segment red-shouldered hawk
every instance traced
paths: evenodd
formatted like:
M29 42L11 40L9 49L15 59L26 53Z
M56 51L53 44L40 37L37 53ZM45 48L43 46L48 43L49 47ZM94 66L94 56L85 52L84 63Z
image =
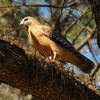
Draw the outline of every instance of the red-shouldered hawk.
M72 45L65 37L60 34L57 34L60 32L54 31L52 30L51 27L44 25L40 24L40 23L36 18L28 16L29 17L26 17L19 23L25 25L28 29L28 37L31 44L43 55L47 57L51 56L56 60L65 62L69 62L75 65L80 68L83 72L89 73L94 66L93 62L89 60L89 59L85 57L81 54L75 50L75 49Z

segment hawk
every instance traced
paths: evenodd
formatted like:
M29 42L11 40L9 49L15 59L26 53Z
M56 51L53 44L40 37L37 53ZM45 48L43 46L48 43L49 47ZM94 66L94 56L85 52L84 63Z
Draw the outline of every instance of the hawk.
M28 38L30 42L34 47L35 48L43 55L46 57L47 57L51 56L53 59L58 61L69 62L75 65L82 70L82 71L86 73L90 73L92 68L94 67L94 65L92 61L91 61L87 58L83 56L83 55L76 51L72 44L62 35L59 32L55 31L49 26L44 25L40 24L40 23L36 18L28 16L28 17L23 18L20 23L22 25L26 26L28 29Z

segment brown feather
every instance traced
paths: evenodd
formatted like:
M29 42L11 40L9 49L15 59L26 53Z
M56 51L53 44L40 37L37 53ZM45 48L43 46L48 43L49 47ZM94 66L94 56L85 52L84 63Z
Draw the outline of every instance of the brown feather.
M54 57L52 56L54 56L54 52L56 52L56 56L55 60L59 60L59 61L61 60L65 62L69 62L75 65L81 69L83 71L87 73L89 73L94 66L93 62L89 60L89 59L85 57L81 54L75 50L75 49L70 42L65 39L67 38L64 38L64 37L60 35L54 34L56 32L53 32L51 28L49 26L41 25L37 20L32 17L29 17L30 21L31 19L30 23L31 21L33 22L29 24L27 21L26 25L28 25L28 33L29 31L28 37L30 41L30 43L43 55L47 57L50 56Z

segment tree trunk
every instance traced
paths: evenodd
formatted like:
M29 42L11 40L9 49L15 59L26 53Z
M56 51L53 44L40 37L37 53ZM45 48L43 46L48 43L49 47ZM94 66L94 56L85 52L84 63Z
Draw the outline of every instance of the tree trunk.
M92 5L93 9L93 14L94 14L97 27L97 42L100 49L100 0L89 0L91 5Z
M12 86L20 89L26 92L31 94L35 97L41 100L100 100L100 96L98 95L93 91L73 78L74 77L70 75L70 73L64 70L61 69L62 65L53 63L46 63L45 60L38 58L35 57L31 58L26 55L23 50L16 46L17 45L12 45L9 43L3 40L0 40L0 78L1 82L3 82Z

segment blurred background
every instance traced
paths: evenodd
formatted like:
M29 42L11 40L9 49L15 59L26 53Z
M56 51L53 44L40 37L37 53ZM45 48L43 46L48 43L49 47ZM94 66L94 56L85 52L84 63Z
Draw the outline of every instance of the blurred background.
M37 18L41 23L42 24L48 25L57 30L67 38L73 45L78 51L91 60L95 63L95 67L92 73L91 74L93 75L92 79L93 79L91 83L90 81L90 77L84 73L80 71L76 66L72 67L73 65L67 63L66 66L66 70L70 70L75 77L80 81L88 85L91 85L92 88L99 89L100 87L100 72L99 67L97 71L97 66L100 61L100 48L98 48L96 38L96 26L94 17L92 12L92 8L89 4L88 0L0 0L0 39L6 40L12 42L22 48L26 51L31 54L34 52L34 49L30 44L27 38L27 29L23 27L22 28L19 24L22 19L27 16L33 16ZM0 86L0 100L37 100L29 94L26 94L18 89L16 89L7 85L2 83Z

